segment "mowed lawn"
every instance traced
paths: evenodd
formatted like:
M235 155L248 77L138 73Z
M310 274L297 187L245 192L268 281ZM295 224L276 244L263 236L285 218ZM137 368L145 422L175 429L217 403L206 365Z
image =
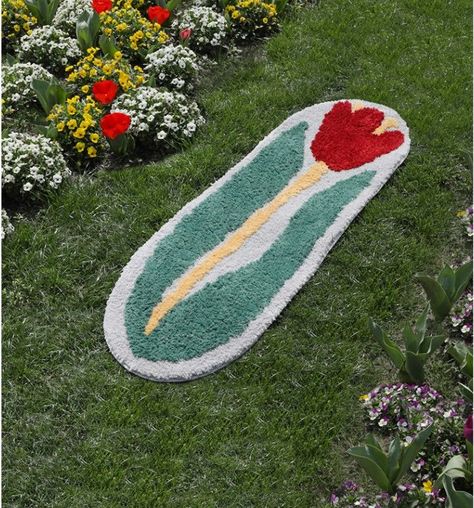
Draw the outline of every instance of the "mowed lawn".
M379 383L397 378L366 331L367 315L373 316L393 335L419 311L421 290L412 278L416 271L436 272L445 261L461 260L467 252L455 212L469 204L471 149L471 1L378 0L325 0L287 14L282 33L257 48L246 49L236 64L223 58L198 94L209 121L189 148L159 163L78 177L69 187L61 190L39 214L20 224L3 247L3 503L5 507L63 507L67 508L166 507L318 507L343 478L360 476L345 450L365 435L358 397ZM405 164L349 228L312 279L247 355L215 374L187 384L156 384L128 374L110 355L103 337L102 320L107 297L128 259L158 228L250 151L257 142L291 114L311 104L345 98L360 98L396 108L411 128L412 150ZM441 359L428 372L434 387L447 390L451 386Z

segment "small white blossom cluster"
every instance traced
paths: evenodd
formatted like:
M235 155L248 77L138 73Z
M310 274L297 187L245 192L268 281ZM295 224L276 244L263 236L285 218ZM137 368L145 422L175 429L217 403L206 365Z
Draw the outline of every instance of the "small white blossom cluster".
M177 144L185 138L191 138L198 127L205 122L197 104L180 93L175 92L161 91L151 87L141 87L128 94L121 95L114 103L113 110L125 113L131 117L130 133L140 141L155 140L169 146Z
M192 48L199 52L207 52L213 49L226 48L227 36L227 22L224 16L209 7L201 6L193 6L183 12L181 16L173 21L172 28L177 33L184 29L191 29L192 33L189 39L189 43Z
M149 62L144 69L150 74L155 76L157 85L180 90L192 90L200 67L197 62L198 58L195 52L188 48L180 45L164 45L156 51L147 55L145 59Z
M39 134L34 135L24 133L12 132L2 141L2 187L6 192L38 195L48 189L57 189L67 176L71 175L68 169L59 144L51 139Z
M3 111L4 115L10 115L20 108L27 106L36 100L36 94L31 86L33 79L38 79L48 81L54 81L53 75L41 66L34 63L17 63L10 66L4 66L2 70L1 80Z
M89 0L62 0L59 5L53 20L53 25L65 31L71 36L75 36L77 18L85 11L92 12L91 1Z
M81 52L77 40L70 37L62 30L53 26L43 26L34 29L30 35L25 35L20 39L18 56L20 60L38 63L43 66L51 72L59 75L64 74L64 68L69 64L77 60L81 57Z
M2 240L14 231L14 227L10 220L10 219L7 213L3 208L1 211L1 219L0 236Z

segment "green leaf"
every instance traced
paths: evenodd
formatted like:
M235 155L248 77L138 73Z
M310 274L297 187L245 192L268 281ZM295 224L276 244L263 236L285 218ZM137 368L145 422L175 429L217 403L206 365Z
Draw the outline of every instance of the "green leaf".
M95 11L83 11L76 20L76 34L79 45L82 51L86 51L90 47L95 46L95 42L100 28L100 19L98 15Z
M31 84L32 88L35 92L42 107L47 116L55 104L64 104L66 100L67 95L65 90L62 86L42 80L38 80L34 79Z
M348 453L355 458L361 467L368 473L371 478L381 489L385 491L389 491L391 487L390 481L388 479L385 473L377 463L371 458L367 457L366 453L365 448L361 447L355 447L348 450Z
M398 472L399 468L399 464L401 456L401 445L400 440L397 436L396 438L392 440L389 446L388 455L387 471L389 480L392 484Z
M455 273L450 266L446 265L441 271L438 276L438 281L443 288L446 294L452 303L455 291Z
M114 38L111 38L104 35L99 36L99 45L104 55L110 57L110 58L114 58L115 53L119 50L117 46Z
M470 378L474 377L473 376L473 355L471 349L467 347L465 343L461 342L457 342L452 346L448 349L448 352L455 360L460 366L461 370L464 374Z
M166 4L166 8L171 11L175 10L178 6L179 7L182 2L182 0L171 0Z
M429 310L429 305L426 305L426 306L424 310L416 322L415 326L415 330L417 334L423 338L425 335L427 328L427 321Z
M473 379L471 378L469 385L464 385L466 384L459 383L461 394L464 400L469 403L472 404L472 400L474 395L473 390Z
M25 4L26 4L31 14L37 18L40 25L49 25L51 24L59 4L59 0L25 0Z
M415 353L417 353L419 348L420 342L419 337L416 336L407 324L404 328L402 333L404 338L406 350Z
M456 270L455 277L455 292L453 298L453 302L457 301L464 291L472 278L473 272L473 264L471 260Z
M406 351L406 358L405 369L412 381L416 384L423 383L424 379L424 364L426 360L426 356L421 354L413 353L410 351Z
M467 463L465 458L459 454L455 456L451 457L447 464L440 475L436 483L439 484L441 479L445 476L455 479L456 478L465 478L467 470L466 467Z
M439 335L435 336L429 337L429 347L427 353L430 355L437 349L445 342L445 337L442 335Z
M404 355L398 346L386 336L382 330L373 320L369 318L369 327L374 337L379 343L385 351L392 361L397 368L401 369L404 364L405 360Z
M445 291L438 281L426 275L418 274L415 277L423 287L427 295L433 313L437 321L441 321L449 314L452 305Z
M443 479L443 486L446 492L447 498L446 508L472 508L473 504L473 496L467 492L461 491L456 491L453 484L453 479L446 475Z
M13 65L17 63L18 63L18 59L12 55L8 53L6 54L6 58L8 65Z
M393 481L396 484L406 473L415 459L419 452L421 450L432 431L434 425L431 425L416 435L412 442L407 446L402 449L402 455L400 463L400 467L398 472Z

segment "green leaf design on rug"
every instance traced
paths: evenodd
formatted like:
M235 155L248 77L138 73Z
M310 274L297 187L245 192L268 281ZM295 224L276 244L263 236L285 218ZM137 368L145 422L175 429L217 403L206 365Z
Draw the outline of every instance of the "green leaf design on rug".
M274 197L302 167L304 158L305 131L308 127L307 122L301 122L292 128L284 132L262 150L250 163L235 174L233 178L199 205L177 225L174 231L159 243L153 255L149 258L143 271L137 280L125 310L125 322L132 349L142 338L144 328L154 307L168 286L188 269L198 258L221 242L229 232L238 228L252 213Z
M286 229L260 259L247 265L235 272L226 274L177 305L163 320L150 336L144 336L143 331L148 314L127 324L131 349L135 356L154 361L162 360L174 362L198 357L242 333L251 321L264 310L272 298L301 265L309 254L318 238L323 235L345 206L358 196L360 192L370 184L375 172L366 171L338 183L312 197L294 216ZM161 292L153 302L146 301L148 312L160 297ZM139 295L133 293L135 306Z

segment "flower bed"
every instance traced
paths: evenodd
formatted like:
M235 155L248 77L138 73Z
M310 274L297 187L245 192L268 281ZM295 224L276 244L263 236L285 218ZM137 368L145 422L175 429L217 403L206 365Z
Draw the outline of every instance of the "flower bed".
M277 30L284 1L265 3L258 1L204 5L181 5L179 0L155 4L147 0L60 0L58 5L53 2L14 0L5 0L2 8L4 49L9 52L2 73L4 127L9 131L27 131L29 147L36 142L40 152L54 146L61 160L67 163L51 176L41 170L50 191L64 181L72 171L92 169L108 158L107 165L121 157L145 150L161 155L192 139L204 121L196 95L200 74L214 57L228 51L241 41L270 35ZM24 152L20 164L13 160L4 168L2 189L7 200L13 188L23 202L34 194L36 198L46 199L48 193L38 192L44 183L25 169L37 167L35 154L30 150ZM235 17L230 15L236 8L246 13L248 21L237 30ZM127 125L116 137L108 135L115 131L113 122L128 116ZM11 147L9 142L3 146L3 157L7 156ZM52 144L48 146L43 139L50 139ZM33 192L27 190L31 182Z

